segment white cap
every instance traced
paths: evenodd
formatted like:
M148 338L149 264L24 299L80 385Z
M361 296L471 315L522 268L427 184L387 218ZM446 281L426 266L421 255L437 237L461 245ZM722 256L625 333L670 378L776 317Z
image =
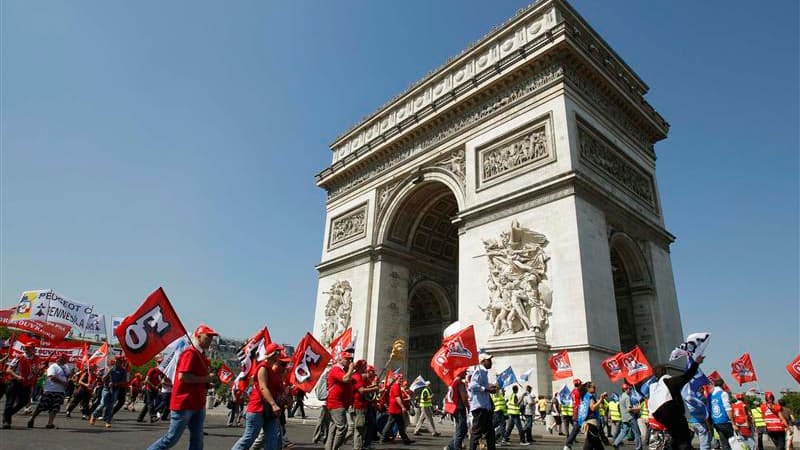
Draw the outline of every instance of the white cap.
M487 353L483 352L482 351L479 355L479 361L488 360L488 359L492 359L493 356Z

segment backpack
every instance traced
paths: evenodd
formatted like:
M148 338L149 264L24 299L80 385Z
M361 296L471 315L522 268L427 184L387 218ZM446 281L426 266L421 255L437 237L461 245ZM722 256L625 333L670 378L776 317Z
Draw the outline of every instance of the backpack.
M315 392L317 399L321 401L325 401L328 397L329 393L328 384L328 375L330 369L326 369L321 376L318 382L316 387Z

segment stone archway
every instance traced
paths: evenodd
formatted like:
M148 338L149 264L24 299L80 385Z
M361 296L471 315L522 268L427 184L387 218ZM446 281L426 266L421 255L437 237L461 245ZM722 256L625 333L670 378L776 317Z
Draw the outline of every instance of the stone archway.
M610 239L610 255L618 322L619 342L621 351L626 352L639 345L650 360L658 360L655 323L654 318L655 296L652 281L645 258L635 241L625 233L615 233Z
M446 389L430 368L430 359L441 344L443 329L458 318L458 225L454 222L459 210L458 200L449 186L437 180L423 180L411 183L403 189L387 216L382 241L386 257L395 265L395 273L407 273L406 307L407 317L395 319L404 324L397 329L408 342L408 357L404 364L410 380L419 375L432 382L432 389L435 394L442 394ZM396 270L399 265L404 270Z

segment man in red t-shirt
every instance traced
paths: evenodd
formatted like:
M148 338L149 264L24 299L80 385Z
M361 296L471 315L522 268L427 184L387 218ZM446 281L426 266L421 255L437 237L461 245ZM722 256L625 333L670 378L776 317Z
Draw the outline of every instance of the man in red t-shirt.
M327 382L329 394L326 400L326 407L330 413L331 421L325 446L325 450L337 450L344 444L348 429L347 412L353 401L353 381L352 376L355 370L353 362L353 349L348 348L341 352L336 363L332 367L328 375Z
M408 437L406 433L406 426L404 418L404 414L407 410L407 406L405 400L406 396L402 387L402 374L394 374L394 381L389 388L389 395L387 409L389 418L382 432L382 442L388 442L390 433L393 425L397 423L398 432L404 444L408 445L416 442Z
M144 422L144 418L149 412L150 418L150 423L154 423L157 419L155 406L159 397L159 391L164 375L159 368L162 361L162 357L156 357L156 364L147 371L143 383L142 388L144 396L144 404L137 418L137 422Z
M216 375L209 375L210 363L204 353L210 346L214 337L219 334L206 325L199 325L193 334L192 344L182 351L178 358L170 403L170 426L167 434L152 444L148 450L166 450L177 444L184 430L188 427L190 433L189 450L203 450L203 428L205 416L205 400L208 387L217 379Z
M353 409L355 413L354 422L354 437L353 435L354 450L363 450L366 445L367 417L367 412L369 405L368 395L377 391L378 387L371 378L368 372L368 366L366 361L362 359L358 361L354 364L355 370L352 376L353 380Z
M41 362L35 355L35 344L29 343L24 346L24 354L9 363L6 373L9 377L10 381L7 394L6 405L3 415L3 421L2 428L7 429L11 428L11 418L15 414L29 403L32 391L41 373Z

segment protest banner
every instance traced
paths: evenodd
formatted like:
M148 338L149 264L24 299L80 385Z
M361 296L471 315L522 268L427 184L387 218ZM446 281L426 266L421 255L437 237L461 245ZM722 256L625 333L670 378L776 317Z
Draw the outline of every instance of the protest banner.
M314 388L331 358L331 356L322 344L317 341L311 333L307 333L299 343L293 357L293 363L290 375L290 382L305 392L311 392Z
M137 366L143 365L177 339L187 334L185 329L162 288L157 288L132 315L126 317L116 329L115 334L122 349L132 365Z
M548 362L552 372L553 379L557 380L565 378L569 378L573 376L573 372L572 370L568 352L564 350L549 357Z

